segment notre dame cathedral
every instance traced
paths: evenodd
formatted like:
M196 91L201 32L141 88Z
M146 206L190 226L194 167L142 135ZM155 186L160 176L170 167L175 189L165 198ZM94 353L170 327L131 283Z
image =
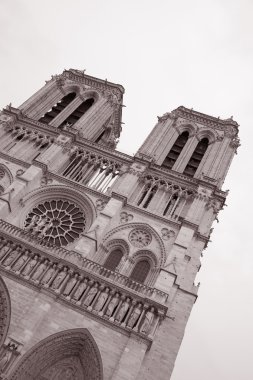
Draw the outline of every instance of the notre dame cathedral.
M45 85L18 108L9 105L0 114L0 373L0 380L161 380L170 379L189 316L198 294L198 286L194 281L201 264L200 258L210 238L211 226L228 195L221 188L233 157L239 144L238 125L232 118L222 119L209 116L181 106L159 117L156 125L133 158L114 149L120 136L124 88L120 85L92 77L79 70L70 69L52 77Z

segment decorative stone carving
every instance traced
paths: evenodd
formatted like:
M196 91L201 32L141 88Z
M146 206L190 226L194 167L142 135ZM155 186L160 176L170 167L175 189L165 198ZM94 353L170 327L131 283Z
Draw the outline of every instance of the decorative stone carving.
M58 274L54 280L51 286L54 290L58 289L61 284L66 276L67 269L65 266L62 271L59 273Z
M152 237L150 233L146 230L142 229L137 229L137 228L133 230L132 230L129 235L129 240L133 246L140 248L142 248L149 245L151 243L152 239Z
M169 240L169 239L174 237L175 236L175 232L172 230L167 229L169 228L162 228L161 233L163 241L164 240Z
M134 309L132 312L130 317L127 323L127 327L133 328L138 320L141 314L141 305L139 302L138 304Z
M98 298L96 303L93 309L94 310L99 312L103 307L108 297L109 289L110 288L107 288L103 291L102 291Z
M80 283L77 289L74 294L73 298L75 301L79 301L82 296L88 285L88 280L86 279L84 279L84 281Z
M15 263L16 264L14 264L12 269L15 271L19 271L23 265L24 265L28 258L29 251L27 250L25 250L24 254L22 254L19 258Z
M23 270L22 273L24 276L28 276L37 263L38 255L35 255L28 263Z
M102 211L104 208L107 202L106 201L101 199L97 199L96 202L96 206L97 210Z
M95 285L91 287L86 296L84 300L83 305L87 306L91 306L90 305L94 299L96 294L97 294L98 290L98 284L95 284Z
M105 314L107 317L111 317L113 313L115 310L115 309L119 302L119 295L117 292L113 297L109 303Z
M120 217L120 223L125 223L129 222L133 220L133 215L131 214L126 213L128 212L121 212Z
M8 253L8 257L4 260L3 265L7 267L8 266L10 266L13 261L17 258L20 252L21 248L22 247L17 247L17 248L13 250L9 255Z
M84 214L77 205L67 200L51 200L39 204L30 211L26 217L24 229L35 234L39 237L44 239L50 243L59 246L64 246L78 238L85 228L86 219Z
M116 316L115 320L118 322L122 322L129 308L129 302L130 300L127 296L126 300L123 301L121 306Z
M151 326L154 318L154 309L152 306L151 309L145 313L144 320L140 329L140 332L144 334L148 334L150 331Z
M41 281L42 284L44 285L48 285L49 282L53 276L53 275L55 271L56 266L55 264L50 268L49 268L45 275L43 277Z
M38 281L39 278L46 269L48 261L47 258L45 261L40 264L34 273L32 277L33 280Z
M71 292L76 284L78 280L78 274L76 273L68 282L63 292L64 297L65 296L69 296Z

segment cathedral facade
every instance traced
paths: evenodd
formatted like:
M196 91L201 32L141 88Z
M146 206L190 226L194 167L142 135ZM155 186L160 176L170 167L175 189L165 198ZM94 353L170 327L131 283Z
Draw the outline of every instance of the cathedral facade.
M9 105L0 114L0 363L0 379L17 380L162 380L170 378L188 319L198 294L198 285L194 282L201 265L202 252L207 246L212 230L211 225L224 205L227 194L221 188L238 145L238 125L232 118L223 120L188 109L182 106L159 117L156 125L133 158L114 149L120 137L124 87L92 77L78 70L71 69L52 77L42 88L17 109Z

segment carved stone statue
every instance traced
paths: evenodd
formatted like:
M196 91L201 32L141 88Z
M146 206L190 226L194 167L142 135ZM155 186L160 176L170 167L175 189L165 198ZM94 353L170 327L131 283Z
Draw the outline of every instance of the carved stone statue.
M34 273L32 277L33 280L37 281L42 274L46 269L48 261L47 259L42 263L40 264Z
M22 273L24 276L28 276L37 263L38 255L35 255L32 260L30 260L23 270Z
M97 295L98 290L98 286L96 283L88 292L83 303L84 305L89 306L92 302L94 300L96 293Z
M68 296L70 294L74 287L77 282L78 276L77 272L68 282L63 292L63 295Z
M39 232L39 236L42 238L43 238L48 230L53 226L53 222L48 219L46 219L46 223L45 224L41 229Z
M11 247L12 245L12 243L8 241L9 242L5 243L4 244L0 251L0 259L4 257L4 256Z
M36 226L33 228L34 232L39 233L40 233L40 232L47 223L47 218L45 217L40 217L39 221L38 221Z
M12 351L8 350L4 353L4 354L0 360L0 373L4 372L5 368L7 364L10 360L12 355Z
M115 309L119 302L119 295L120 294L116 293L109 303L105 314L106 316L111 317Z
M41 281L42 284L44 285L48 284L48 283L51 279L55 271L55 263L53 266L49 268L45 275L43 277Z
M54 280L51 286L54 289L58 289L62 282L66 276L66 274L67 268L65 267L62 271L58 273L58 274Z
M8 266L11 265L11 264L18 256L20 252L21 248L19 247L17 247L17 248L10 252L10 253L6 259L4 260L3 264L4 266Z
M154 307L150 307L152 308L150 310L146 312L144 319L144 320L140 329L140 332L144 334L148 334L154 318Z
M136 323L138 320L141 314L141 305L139 302L138 304L134 309L132 312L127 324L128 327L133 328Z
M26 231L30 231L33 230L39 221L40 217L37 215L33 215L33 216L30 222L25 228Z
M107 287L99 296L95 305L93 309L96 311L100 311L103 307L108 297L109 290Z
M18 271L23 265L26 261L27 261L29 252L28 250L25 250L24 255L23 253L15 263L12 268L14 271Z
M74 294L73 298L75 301L79 301L82 296L88 285L87 282L89 281L86 279L81 283L80 283L77 289Z
M125 302L124 300L116 316L115 320L119 322L123 322L122 321L126 314L129 308L129 303L130 299L128 298L126 298Z

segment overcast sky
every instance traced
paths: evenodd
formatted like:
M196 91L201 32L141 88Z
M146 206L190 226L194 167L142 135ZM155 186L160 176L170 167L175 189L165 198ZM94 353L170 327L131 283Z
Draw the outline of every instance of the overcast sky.
M156 123L156 117L181 105L215 116L227 118L233 115L240 125L241 146L233 162L223 189L230 189L226 207L219 215L220 224L215 224L212 240L204 254L201 270L197 280L201 282L199 296L188 323L184 339L171 380L253 380L253 374L253 296L252 210L252 147L253 127L252 123L253 51L253 0L173 0L99 0L0 0L0 89L0 107L11 103L18 106L44 84L45 80L67 68L86 69L87 74L122 84L126 90L123 113L123 131L118 149L131 154L135 152Z

